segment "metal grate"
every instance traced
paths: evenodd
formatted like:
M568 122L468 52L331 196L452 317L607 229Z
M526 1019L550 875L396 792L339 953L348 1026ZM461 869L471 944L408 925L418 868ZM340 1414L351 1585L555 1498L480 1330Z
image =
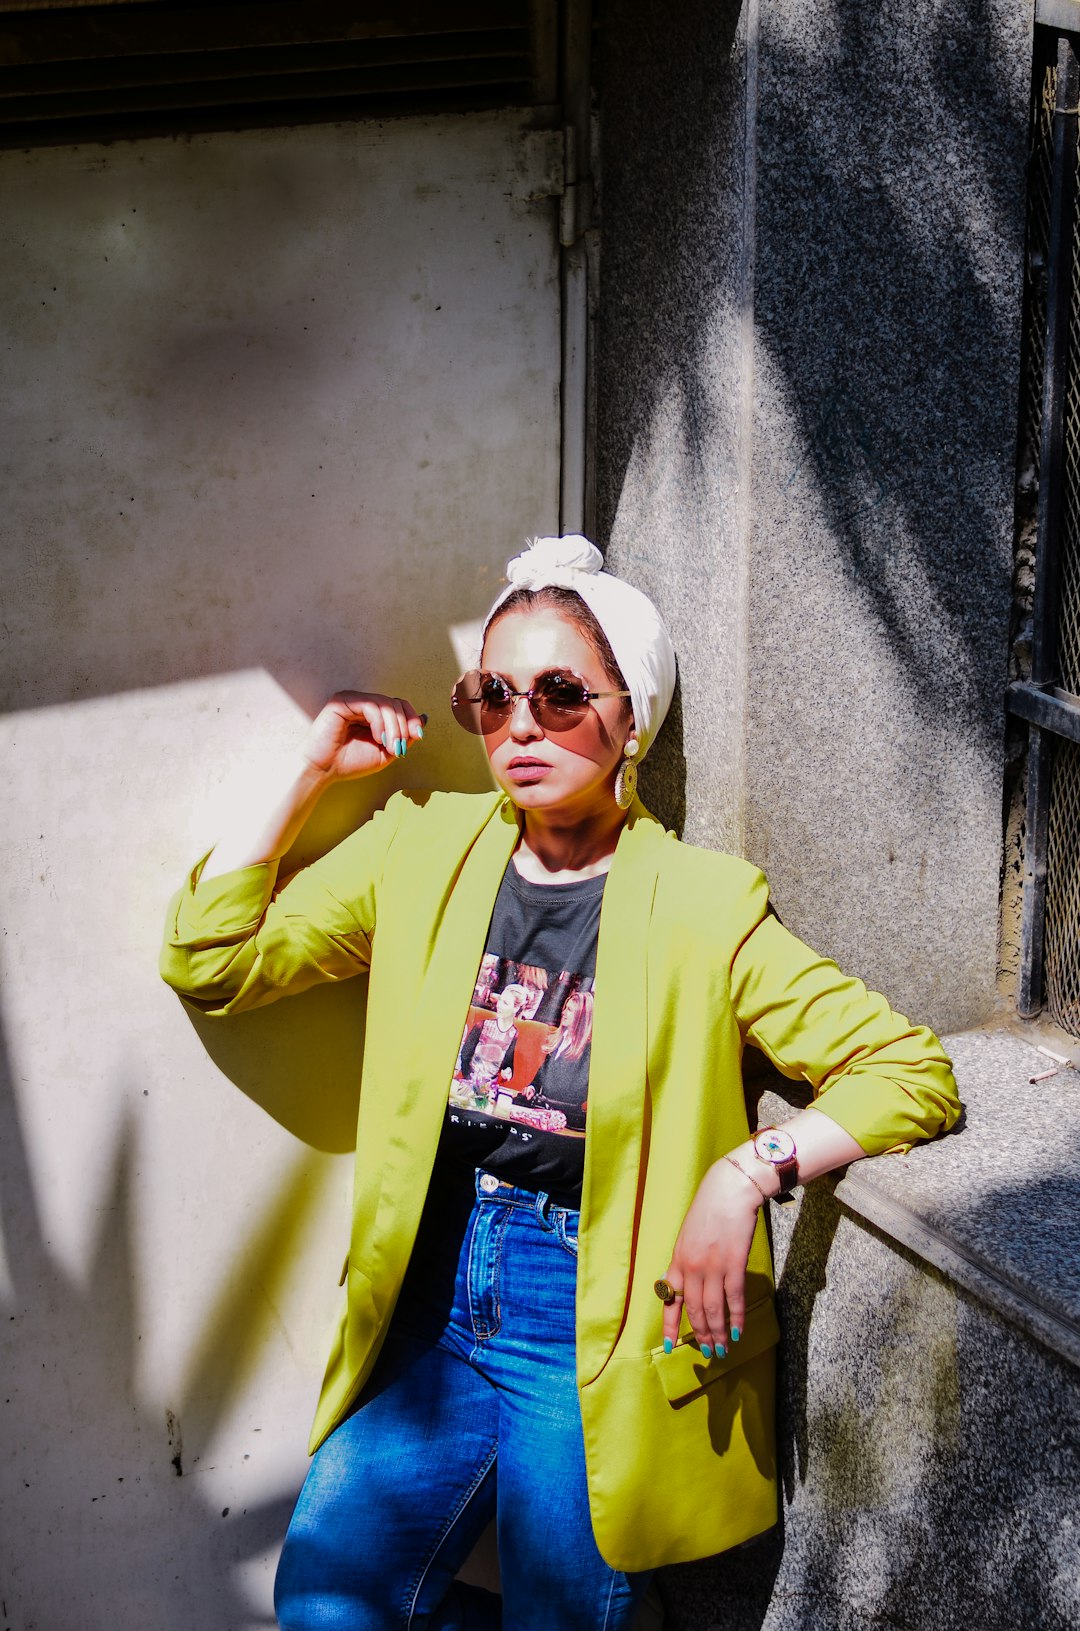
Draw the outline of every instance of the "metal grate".
M1045 968L1047 1009L1052 1019L1071 1034L1080 1036L1080 745L1058 738L1054 742L1047 860L1050 883L1047 890L1045 928Z
M1068 372L1064 406L1064 475L1059 567L1059 605L1057 638L1057 680L1063 690L1080 695L1080 229L1074 223L1070 259Z
M1080 95L1079 36L1037 26L1031 102L1023 363L1018 451L1015 627L1007 702L1014 719L1028 722L1022 909L1018 1006L1028 1016L1045 1004L1056 1023L1080 1037L1080 208L1080 163L1076 108ZM1010 812L1006 841L1022 826L1017 812ZM1006 852L1003 879L1008 886L1010 857Z
M1046 268L1049 242L1052 165L1052 127L1056 85L1056 67L1053 59L1035 65L1031 113L1031 148L1028 173L1027 274L1025 297L1024 372L1021 401L1021 448L1034 470L1038 470L1046 321Z

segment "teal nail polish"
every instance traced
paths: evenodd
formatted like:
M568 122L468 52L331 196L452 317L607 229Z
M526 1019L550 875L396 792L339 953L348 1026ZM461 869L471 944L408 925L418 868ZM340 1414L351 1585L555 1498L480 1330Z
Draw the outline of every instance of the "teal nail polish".
M712 1350L710 1345L702 1342L699 1346L702 1356L710 1360L712 1356Z
M386 734L387 733L383 732L380 737L381 745L385 748L387 748L387 739Z
M418 731L418 739L423 741L424 735L424 730L422 724Z
M716 1357L721 1359L727 1356L727 1348L719 1344L716 1349Z
M665 1354L671 1354L673 1350L673 1343L671 1339L664 1338L664 1350Z
M394 749L396 756L404 756L406 750L404 741L400 738L395 738Z
M731 1332L731 1338L733 1342L737 1342L740 1340L741 1332L739 1327L732 1327Z

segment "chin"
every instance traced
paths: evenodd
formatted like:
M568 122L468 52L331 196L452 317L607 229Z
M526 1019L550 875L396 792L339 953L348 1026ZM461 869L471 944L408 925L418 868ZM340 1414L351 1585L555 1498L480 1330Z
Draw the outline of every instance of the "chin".
M503 792L516 807L524 811L565 812L579 820L592 815L598 816L612 795L606 787L600 790L586 788L567 791L554 788L546 783L523 787L500 784Z
M500 783L501 791L519 808L535 808L556 806L560 801L557 792L553 798L551 791L542 784L522 786Z

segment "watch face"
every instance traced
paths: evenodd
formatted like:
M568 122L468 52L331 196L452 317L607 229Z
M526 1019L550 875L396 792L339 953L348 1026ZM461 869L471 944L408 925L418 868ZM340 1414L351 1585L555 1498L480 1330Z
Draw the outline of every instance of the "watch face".
M781 1129L771 1128L757 1134L754 1140L755 1151L761 1158L775 1165L780 1165L795 1158L796 1148L793 1138Z

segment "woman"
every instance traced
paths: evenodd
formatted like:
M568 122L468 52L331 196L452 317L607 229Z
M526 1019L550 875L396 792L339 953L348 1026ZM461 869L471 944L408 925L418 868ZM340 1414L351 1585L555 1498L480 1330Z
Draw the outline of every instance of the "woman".
M530 1000L528 991L519 983L512 983L498 991L494 1013L483 1015L474 1007L470 1013L455 1069L455 1079L484 1101L479 1107L485 1109L496 1077L508 1082L512 1076L517 1037L517 1020Z
M655 608L640 592L602 572L599 552L580 538L537 541L508 567L510 584L487 619L479 668L454 688L455 716L484 739L498 795L399 794L348 840L275 891L276 866L324 788L345 777L374 773L423 739L423 720L405 700L343 692L319 714L282 802L262 829L214 851L172 904L163 961L164 978L207 1012L224 1014L366 968L371 973L346 1308L311 1432L315 1456L285 1543L275 1594L281 1627L625 1628L654 1566L715 1554L776 1522L772 1352L777 1336L763 1204L799 1182L951 1125L959 1110L948 1062L936 1041L787 933L770 911L764 877L742 861L680 844L634 798L634 769L662 722L674 688L674 651ZM576 976L594 994L589 1066L581 1097L586 1132L455 1109L449 1087L478 978L494 959ZM748 1126L739 1063L746 1040L816 1091L816 1106L755 1137ZM491 1515L497 1515L503 1603L453 1579Z
M566 1126L583 1134L585 1128L591 1047L593 991L576 986L565 997L557 1027L549 1030L544 1040L543 1060L525 1093L539 1109L553 1111L564 1117Z

